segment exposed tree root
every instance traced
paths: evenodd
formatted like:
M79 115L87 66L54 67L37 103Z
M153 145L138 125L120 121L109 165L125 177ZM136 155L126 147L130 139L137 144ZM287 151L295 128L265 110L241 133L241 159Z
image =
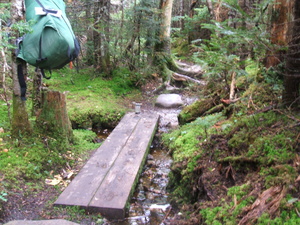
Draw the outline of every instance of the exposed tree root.
M166 81L166 86L170 85L172 79L176 81L183 81L181 82L189 81L194 83L206 85L204 81L197 80L202 76L203 72L200 66L190 66L181 62L176 62L173 58L168 55L161 52L156 54L156 59L157 63L161 65L162 69L162 72Z
M249 210L246 216L243 217L239 223L239 225L254 224L252 223L258 219L264 212L268 212L268 213L271 217L277 210L279 208L280 202L285 195L286 191L286 187L276 186L268 189L263 192L256 200L252 205Z
M185 75L174 72L172 75L172 78L177 81L190 81L194 83L205 85L205 82L203 81L198 80Z

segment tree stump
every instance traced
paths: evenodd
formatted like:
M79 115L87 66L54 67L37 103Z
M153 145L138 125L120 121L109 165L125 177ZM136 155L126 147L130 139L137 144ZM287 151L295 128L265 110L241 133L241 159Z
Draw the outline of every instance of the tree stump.
M42 77L41 70L39 69L37 69L34 74L33 77L33 82L32 99L33 103L32 110L32 115L35 116L36 116L40 109L41 109L42 105L41 95L42 85Z
M57 147L65 147L70 144L73 140L73 134L71 124L67 113L66 104L65 94L55 91L44 90L42 93L42 106L41 110L37 113L36 123L38 130L42 136L46 140L46 144L49 144L49 142L54 142Z

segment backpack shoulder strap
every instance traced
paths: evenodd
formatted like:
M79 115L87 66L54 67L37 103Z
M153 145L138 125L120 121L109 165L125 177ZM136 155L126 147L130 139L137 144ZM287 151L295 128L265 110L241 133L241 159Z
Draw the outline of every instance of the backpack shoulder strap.
M35 1L40 5L44 12L48 13L52 13L56 14L58 11L59 10L47 9L46 9L42 3L38 0Z

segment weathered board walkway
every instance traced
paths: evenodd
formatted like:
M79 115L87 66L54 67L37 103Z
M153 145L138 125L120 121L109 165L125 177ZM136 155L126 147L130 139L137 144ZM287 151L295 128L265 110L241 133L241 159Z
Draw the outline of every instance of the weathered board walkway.
M141 114L129 113L125 115L117 126L104 142L96 151L93 155L55 202L54 205L71 206L79 206L94 212L99 212L105 217L113 219L121 219L125 217L127 202L130 198L134 190L134 188L144 163L151 143L157 127L159 116L155 114Z

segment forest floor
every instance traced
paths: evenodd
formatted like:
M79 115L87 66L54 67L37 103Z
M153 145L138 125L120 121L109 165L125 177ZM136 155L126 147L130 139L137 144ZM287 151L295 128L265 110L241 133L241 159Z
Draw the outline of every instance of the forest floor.
M257 84L253 95L244 97L248 102L238 102L232 107L228 107L227 112L232 114L227 118L221 117L217 114L203 119L205 123L201 128L201 121L197 121L198 125L195 129L189 125L184 125L179 129L177 138L175 134L166 138L172 140L177 139L178 149L182 148L180 141L187 142L193 138L184 139L187 134L196 133L197 151L189 154L193 159L178 161L172 166L173 176L187 188L187 194L175 190L172 202L172 212L164 218L164 225L223 224L255 224L260 216L266 221L282 216L285 212L286 217L279 221L293 220L300 221L297 215L300 208L299 199L300 181L299 175L300 159L298 153L300 148L299 127L299 116L287 111L270 107L276 99L266 85ZM77 207L52 207L64 186L64 182L54 186L46 184L44 180L36 181L19 180L10 189L6 200L0 212L0 224L13 220L25 220L65 219L85 225L102 224L115 224L102 218L97 214L89 214ZM142 110L152 111L160 111L154 105L157 93L153 94L154 90L161 86L161 81L153 75L153 79L146 83L141 88L142 94L135 99L123 97L123 104L132 109L132 101L142 103ZM183 96L184 100L193 99L202 86L195 86L191 89L184 89L172 90ZM85 162L81 161L71 169L77 172ZM180 198L189 195L190 198L185 205ZM208 128L210 118L213 122L215 117L219 118ZM221 130L228 124L232 124L230 129ZM236 118L233 112L243 115ZM160 129L160 134L164 133L164 129ZM173 154L174 149L167 149ZM1 174L0 179L4 179Z
M109 222L105 220L102 220L101 216L96 214L87 214L84 210L74 207L60 208L62 207L53 207L54 202L60 194L61 191L69 180L67 180L56 185L48 185L44 180L34 181L19 180L10 188L7 197L7 201L2 204L2 208L0 211L0 224L3 224L13 220L37 220L60 219L64 219L82 224L82 225L103 224L114 224L113 222ZM168 109L168 113L163 111L163 109L157 108L154 105L156 95L152 94L161 84L158 78L152 77L154 78L141 87L142 97L138 97L138 102L142 103L142 111L155 111L156 114L158 111L168 117L171 113L173 117L178 114L179 110L177 109ZM83 160L71 169L74 173L78 172L84 164ZM163 132L162 130L169 129L168 122L163 123L165 124L160 124L159 132ZM133 99L127 99L125 98L123 103L128 107L132 107L132 103ZM189 93L185 91L182 95L184 97L188 97ZM167 121L171 120L175 118L167 118ZM94 153L91 150L89 154ZM165 221L169 221L166 218Z

